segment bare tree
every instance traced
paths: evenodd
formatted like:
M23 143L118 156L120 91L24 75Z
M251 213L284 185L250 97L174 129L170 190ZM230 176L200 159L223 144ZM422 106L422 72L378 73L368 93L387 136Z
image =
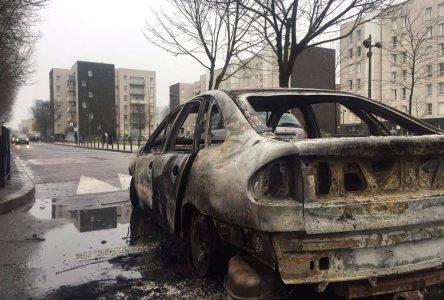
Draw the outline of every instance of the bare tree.
M150 42L174 55L188 55L209 71L208 89L217 89L222 81L230 77L245 65L245 63L239 64L238 68L229 67L233 58L240 58L242 53L260 44L259 38L249 35L250 28L254 19L248 16L249 11L237 2L232 0L205 1L199 0L169 0L175 10L172 14L161 9L153 13L153 21L146 21L145 36ZM219 62L222 66L216 74L216 67Z
M399 79L392 78L392 81L397 83L408 92L408 113L412 116L412 109L416 110L416 116L421 117L424 115L425 99L414 94L418 88L423 88L429 83L433 82L431 58L436 55L438 49L431 46L436 44L436 39L432 34L432 28L439 22L438 18L427 20L424 18L422 9L419 11L412 9L411 5L405 6L401 13L398 12L396 16L401 18L401 28L396 28L390 27L392 34L392 40L388 50L392 57L392 63L396 63L400 65L403 70Z
M31 57L33 46L39 35L31 28L38 20L38 11L47 4L48 0L4 0L0 2L0 108L0 123L6 123L10 118L12 109L17 91L20 86L26 82L32 72L32 64Z
M42 138L46 138L51 128L51 115L50 102L48 101L41 101L43 102L38 102L31 108L34 121L33 129L40 132Z
M279 67L279 82L281 87L288 87L290 78L296 58L305 49L338 40L348 36L360 25L386 14L391 8L395 0L236 0L242 7L254 13L257 21L256 27L267 43L273 50L276 55ZM340 33L339 25L346 22L351 22L352 25L346 33Z

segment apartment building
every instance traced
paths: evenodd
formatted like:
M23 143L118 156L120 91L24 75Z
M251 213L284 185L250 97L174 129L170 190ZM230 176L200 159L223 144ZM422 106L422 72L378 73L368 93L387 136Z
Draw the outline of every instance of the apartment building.
M57 139L64 136L68 139L72 139L76 130L79 137L97 136L104 132L110 133L115 136L148 137L155 127L156 83L155 72L151 71L127 69L115 69L113 64L77 61L70 69L52 69L49 74L50 80L50 99L54 123L52 131Z
M66 69L52 68L49 74L50 90L50 97L51 119L53 122L51 125L51 131L56 138L59 138L63 136L68 126L68 119L71 115L68 113L67 90L67 81L70 70Z
M132 138L143 137L147 137L153 132L156 127L155 117L156 99L156 73L153 71L138 70L121 68L116 70L115 74L116 118L117 134L121 136L131 136Z
M382 42L382 49L372 48L372 65L371 88L372 98L407 113L411 110L411 114L438 127L444 128L444 2L436 0L415 0L406 2L396 10L394 14L388 17L377 19L359 26L351 35L340 42L340 86L341 90L367 96L369 80L368 76L369 62L366 55L367 51L362 42L371 35L372 44ZM341 122L348 126L359 127L359 120L346 109L341 109ZM341 34L350 30L352 22L341 25ZM414 84L411 101L411 106L409 99L412 80Z

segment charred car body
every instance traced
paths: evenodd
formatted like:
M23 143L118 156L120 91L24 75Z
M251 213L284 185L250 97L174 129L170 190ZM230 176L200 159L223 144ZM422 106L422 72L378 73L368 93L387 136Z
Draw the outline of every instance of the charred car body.
M350 284L345 289L338 284L337 292L348 298L394 292L389 288L378 288L376 283L379 279L402 274L409 275L419 271L434 275L420 282L425 286L443 281L444 245L444 136L439 130L381 103L347 93L317 90L276 89L272 90L210 91L189 101L170 113L130 165L131 183L130 194L133 205L149 210L170 231L190 240L191 256L197 271L202 275L206 274L214 263L216 240L220 239L242 249L273 270L285 284L314 284L321 292L330 283L366 281L365 293ZM319 105L332 104L341 111L345 110L362 128L352 136L338 137L337 129L320 128ZM306 132L307 139L283 139L274 133L283 115L291 111ZM418 289L417 283L414 278L411 285L394 291ZM235 295L236 275L228 284ZM248 298L241 287L237 296ZM264 123L259 115L264 113L268 116ZM391 136L393 127L401 136Z

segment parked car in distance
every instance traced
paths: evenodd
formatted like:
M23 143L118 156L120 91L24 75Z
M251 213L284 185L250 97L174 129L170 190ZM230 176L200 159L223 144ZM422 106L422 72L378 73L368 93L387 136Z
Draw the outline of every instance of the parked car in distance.
M135 207L147 211L166 229L189 242L191 260L197 273L203 276L209 274L217 264L221 246L227 244L249 254L245 259L238 256L230 261L225 287L232 299L269 297L284 297L292 285L310 284L320 293L331 285L339 296L349 299L412 290L442 282L444 277L444 137L442 131L382 103L344 92L306 89L270 89L265 90L208 91L192 99L172 111L159 126L131 163L128 170L131 176L130 199ZM347 119L355 123L340 124L336 111L347 112ZM283 128L296 128L293 134L282 137ZM392 136L390 129L395 127L399 135ZM279 288L270 287L271 283L283 285ZM354 125L351 131L343 126ZM247 276L251 285L245 286Z
M24 134L19 134L15 139L15 141L14 141L16 145L21 144L25 144L29 145L29 138Z

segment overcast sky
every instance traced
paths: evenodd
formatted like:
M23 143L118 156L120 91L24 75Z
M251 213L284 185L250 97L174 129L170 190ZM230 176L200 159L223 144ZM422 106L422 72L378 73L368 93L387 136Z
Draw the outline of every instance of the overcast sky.
M37 71L33 74L31 84L22 88L18 94L11 124L13 128L17 127L21 120L30 116L29 112L33 99L49 99L49 73L52 68L70 68L78 60L95 62L112 63L117 68L129 68L155 71L157 79L157 106L163 106L168 104L168 86L178 82L193 82L199 80L199 75L206 71L191 58L185 56L175 57L158 48L147 41L142 32L146 19L150 17L151 8L163 0L52 0L48 7L41 11L42 20L36 27L42 35L35 48L34 59Z

